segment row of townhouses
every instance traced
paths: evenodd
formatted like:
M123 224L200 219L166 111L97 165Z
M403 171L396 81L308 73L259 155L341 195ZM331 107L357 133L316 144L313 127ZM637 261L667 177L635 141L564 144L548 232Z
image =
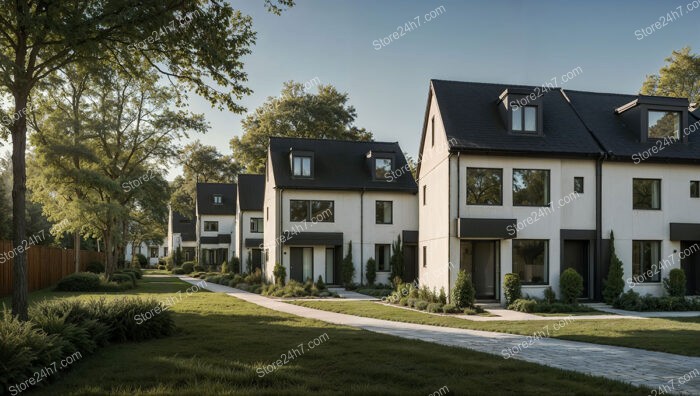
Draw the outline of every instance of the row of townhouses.
M700 115L687 99L573 91L522 86L431 80L421 137L416 181L398 143L282 138L270 138L265 175L241 175L238 184L198 184L197 209L193 220L172 212L167 233L170 250L181 245L186 258L215 264L235 256L260 268L271 282L275 263L285 266L288 279L322 278L328 284L340 284L340 262L350 252L355 265L355 283L366 282L366 260L376 260L378 282L389 283L392 243L400 236L404 246L404 279L451 291L461 269L471 274L479 300L504 300L502 281L506 273L519 273L526 294L541 297L548 286L558 290L559 275L565 268L575 268L584 278L585 298L600 300L607 269L610 232L614 230L616 251L623 263L627 289L658 295L663 292L662 280L672 268L684 268L690 294L700 294L700 235Z

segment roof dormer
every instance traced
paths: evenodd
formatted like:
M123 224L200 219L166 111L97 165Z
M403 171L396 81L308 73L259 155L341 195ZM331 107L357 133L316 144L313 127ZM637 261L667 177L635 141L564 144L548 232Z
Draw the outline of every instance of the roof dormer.
M543 104L541 97L545 93L544 88L537 88L533 90L521 88L508 88L502 92L498 99L499 112L507 129L511 134L524 135L532 135L539 136L543 135Z
M688 116L690 104L687 98L677 98L639 95L637 99L615 109L615 113L621 116L627 125L633 128L638 135L640 143L655 139L668 139L675 141L687 142Z
M379 181L392 181L395 179L393 175L396 168L396 162L395 153L391 152L369 151L366 155L371 175L372 180Z
M291 147L289 156L290 160L290 170L292 178L305 178L312 179L314 176L314 153L311 151L296 150Z

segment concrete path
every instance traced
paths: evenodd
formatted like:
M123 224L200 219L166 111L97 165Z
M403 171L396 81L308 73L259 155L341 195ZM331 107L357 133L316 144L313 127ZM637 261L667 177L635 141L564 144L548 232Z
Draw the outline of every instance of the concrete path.
M585 305L587 305L597 310L614 314L643 318L659 318L682 317L693 317L700 316L700 311L693 311L657 312L645 312L629 311L613 308L606 304L598 303L590 303Z
M557 322L545 326L533 336L527 336L405 323L361 317L324 311L298 306L217 284L209 284L205 288L214 292L220 292L274 310L338 325L350 326L374 332L410 339L415 339L450 346L470 349L506 358L512 358L562 369L598 376L655 389L666 386L666 393L698 395L700 391L700 358L683 356L637 349L585 343L547 338L565 326L575 326L574 322ZM195 284L199 279L181 277L185 281Z
M359 293L352 291L348 291L344 288L329 288L328 290L336 293L343 299L361 301L378 301L378 299L374 297Z

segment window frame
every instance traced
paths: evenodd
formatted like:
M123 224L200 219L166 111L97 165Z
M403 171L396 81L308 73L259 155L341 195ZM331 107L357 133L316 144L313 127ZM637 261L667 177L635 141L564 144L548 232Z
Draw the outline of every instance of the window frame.
M690 198L700 198L700 180L691 180L690 183Z
M652 178L633 178L632 183L632 206L633 210L655 210L659 211L662 210L662 179ZM658 207L656 208L653 207L647 208L638 207L636 204L635 195L635 181L657 181L659 185L658 190ZM653 203L653 196L652 198L652 205Z
M384 156L380 155L372 158L372 176L373 180L382 181L389 181L393 180L392 175L395 169L395 160L393 157L384 155ZM385 173L385 177L379 177L377 174L377 161L383 160L390 161L390 168L389 172Z
M539 106L530 104L523 106L515 106L511 108L510 131L514 133L528 135L538 135L540 132L540 111ZM534 130L526 129L526 116L530 108L534 113ZM518 129L515 128L515 120L518 119L520 124Z
M524 286L546 286L550 284L550 247L550 240L546 239L536 239L525 238L521 239L512 239L511 256L511 267L513 273L518 273L515 268L516 246L516 242L522 242L533 241L544 242L545 246L544 257L543 255L544 263L544 267L543 282L526 282L521 277L521 284Z
M375 244L375 251L376 273L386 273L391 272L391 244ZM388 253L385 256L386 260L386 264L385 269L380 269L379 248L385 248Z
M503 168L498 168L476 167L467 167L466 170L466 204L470 206L503 206L503 189L504 184L503 175ZM469 203L469 195L470 188L469 183L469 170L478 170L482 171L487 170L491 170L500 171L500 187L499 202L494 204L482 203Z
M635 283L650 284L658 284L662 282L661 260L662 241L658 240L632 240L632 256L631 260L632 270L632 279ZM652 243L658 245L657 254L658 256L655 262L653 256L650 260L650 268L646 269L642 269L641 254L643 251L643 243ZM640 263L635 263L636 256L635 253L635 249L638 244L642 244L640 254ZM653 274L652 277L647 278L645 274L648 270L654 272L654 266L656 266L657 273ZM642 274L636 274L634 269L639 269Z
M304 152L305 153L291 153L291 174L292 178L307 179L312 179L314 176L314 157L312 153L308 153ZM296 158L303 159L309 159L309 175L303 175L303 160L301 166L302 173L298 175L295 173L296 169Z
M320 223L334 223L335 215L335 200L320 200L298 199L289 199L289 222L300 222L311 221L315 220ZM313 202L320 203L325 202L330 203L331 215L328 217L323 219L319 219L315 216L315 212L313 210ZM292 217L292 202L304 202L306 207L306 218L299 220L294 220Z
M212 199L213 205L218 205L216 206L223 205L223 198L222 194L213 194ZM218 201L217 203L217 199L218 197Z
M219 222L217 221L203 221L203 231L206 232L218 232L219 230ZM206 226L213 224L216 226L215 229L208 229L208 227Z
M382 225L389 225L393 224L393 201L389 200L376 200L375 203L375 224ZM384 222L383 220L380 222L378 214L379 212L379 208L380 204L389 204L390 210L391 211L390 218L389 222ZM384 210L387 208L385 207L382 209Z
M263 233L264 231L264 220L263 218L255 217L251 217L250 220L250 232L253 233Z
M582 176L575 176L574 179L574 192L578 194L583 194L585 190L585 178ZM577 185L577 181L580 180L580 191L578 191Z
M511 183L512 205L514 207L551 207L551 170L549 169L518 168L513 168L512 171L512 185ZM532 171L545 172L547 181L545 203L541 205L539 204L516 204L515 178L516 171Z
M678 141L681 139L681 135L683 128L683 112L676 110L665 110L654 108L649 108L646 112L646 138L656 140L670 139ZM650 136L651 127L650 122L652 113L673 113L677 116L678 124L678 128L676 131L675 136L670 136L654 137Z

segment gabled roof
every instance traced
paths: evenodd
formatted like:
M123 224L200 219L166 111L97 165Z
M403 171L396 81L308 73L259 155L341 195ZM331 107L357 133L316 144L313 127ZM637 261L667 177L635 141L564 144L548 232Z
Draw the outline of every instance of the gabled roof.
M545 93L538 99L543 105L543 136L524 136L510 133L499 112L498 98L507 89L535 93L544 91L539 87L517 85L431 80L432 88L438 105L448 141L456 142L449 147L453 150L486 153L520 154L557 157L562 156L600 156L601 149L579 118L559 89L552 89Z
M354 141L323 139L285 138L271 137L269 148L274 180L277 188L341 190L394 191L417 193L417 185L407 165L406 159L398 143ZM373 180L367 156L371 152L376 152L393 155L395 159L393 181ZM314 162L313 179L293 178L291 173L290 154L291 149L300 151L313 152Z
M198 214L203 215L236 215L236 184L222 183L197 183L197 206ZM218 205L214 204L213 199L214 195L222 195L222 204Z
M641 96L609 93L602 93L565 90L566 94L570 99L572 104L592 133L602 144L610 159L627 161L632 159L632 156L658 145L656 141L652 140L645 142L640 141L639 132L632 126L626 124L623 117L615 113L615 109L639 99ZM659 151L648 158L648 161L657 162L700 162L700 124L697 124L698 129L693 133L688 134L688 143L677 142L672 144L664 145L664 149ZM699 119L697 114L689 113L689 124L697 123ZM646 100L652 98L656 100L671 100L671 98L650 97L642 96Z
M173 233L177 233L181 234L182 241L196 241L196 231L195 222L191 219L174 210L171 210L172 222L172 227Z
M262 211L264 204L265 176L257 174L242 174L238 176L238 197L240 209L242 211Z

